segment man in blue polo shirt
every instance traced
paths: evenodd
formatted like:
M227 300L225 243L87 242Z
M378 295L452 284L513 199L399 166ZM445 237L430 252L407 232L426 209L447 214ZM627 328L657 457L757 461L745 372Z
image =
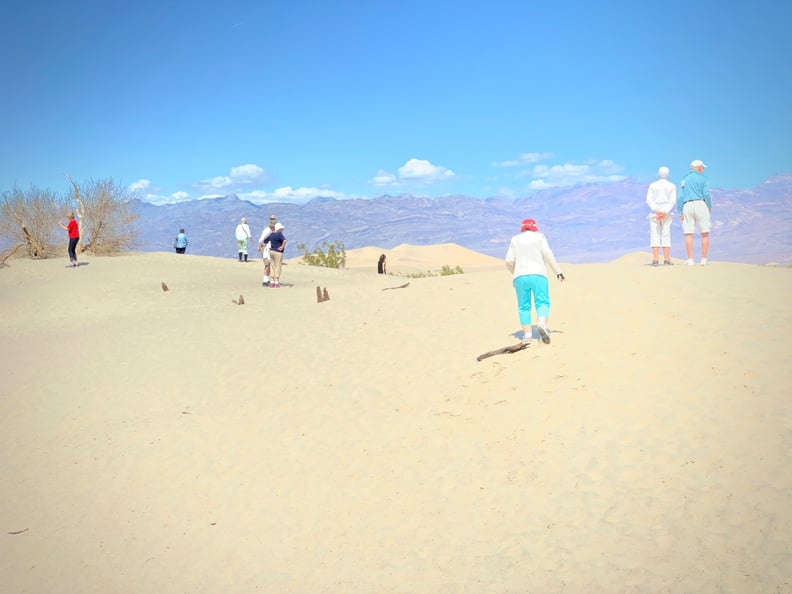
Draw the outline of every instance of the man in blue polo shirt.
M697 229L701 236L701 257L700 264L706 267L709 244L709 234L711 225L710 214L712 206L708 178L702 173L706 165L700 160L693 160L690 165L690 170L680 183L680 189L677 200L677 208L682 222L687 254L687 265L694 265L693 254L693 234Z

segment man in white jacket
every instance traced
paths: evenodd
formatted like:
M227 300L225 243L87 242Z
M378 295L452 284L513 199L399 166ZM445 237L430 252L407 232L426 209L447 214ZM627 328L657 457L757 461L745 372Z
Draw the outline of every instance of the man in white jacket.
M238 254L239 262L242 262L244 256L244 262L248 262L248 243L251 238L250 229L245 218L243 217L239 225L237 225L235 232L235 237L238 247Z
M677 196L677 188L672 182L668 181L669 171L668 167L662 166L658 171L659 179L651 183L647 191L646 202L652 212L648 216L650 231L650 245L653 255L652 266L659 266L659 249L663 247L664 265L671 265L670 254L670 233L673 216L670 211L676 206Z
M524 219L521 226L521 233L512 237L505 259L507 267L513 276L513 285L517 296L519 320L523 328L523 342L529 342L532 337L531 315L532 299L537 315L537 330L543 343L550 344L550 339L547 321L550 311L550 302L547 272L547 266L550 266L558 279L563 282L565 278L544 235L538 231L536 221L532 219Z

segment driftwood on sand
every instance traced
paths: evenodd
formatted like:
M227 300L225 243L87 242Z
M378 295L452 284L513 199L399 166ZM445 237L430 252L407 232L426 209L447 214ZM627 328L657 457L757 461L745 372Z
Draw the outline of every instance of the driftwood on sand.
M169 290L169 289L165 282L161 282L161 287L164 292L170 291Z
M526 348L531 344L526 342L504 347L491 351L482 354L477 357L477 361L480 361L484 359L495 355L502 354L509 354L517 352Z
M4 253L0 253L0 268L4 267L6 266L6 262L18 249L25 244L20 243L8 251Z
M397 289L406 288L410 283L408 282L404 284L399 286L393 287L387 287L382 289L382 290Z

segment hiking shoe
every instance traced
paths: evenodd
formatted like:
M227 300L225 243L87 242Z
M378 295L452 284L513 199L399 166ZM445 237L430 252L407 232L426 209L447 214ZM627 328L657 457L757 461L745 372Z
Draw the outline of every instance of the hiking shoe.
M652 262L652 266L656 267L657 265L658 267L659 263L657 260L653 260Z
M685 264L688 266L692 266L695 264L693 259L687 259Z
M700 262L700 265L703 266L707 266L707 258L702 258Z
M664 262L664 266L672 266L673 264L673 262L669 260L665 260Z
M551 341L549 334L549 330L543 325L537 325L537 329L540 335L541 339L544 344L549 344Z

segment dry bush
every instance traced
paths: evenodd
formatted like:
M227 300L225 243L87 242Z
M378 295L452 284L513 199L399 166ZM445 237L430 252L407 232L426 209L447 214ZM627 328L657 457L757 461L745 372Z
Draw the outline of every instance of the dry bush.
M22 245L26 247L28 256L32 258L45 258L53 256L62 251L64 241L57 223L65 205L63 198L51 191L33 187L25 192L17 188L8 192L4 192L0 198L0 243L15 246Z
M112 179L85 182L79 185L69 177L73 188L69 199L80 205L75 211L80 227L80 243L77 249L81 252L89 252L96 255L112 255L133 248L137 238L137 214L133 209L128 191L116 185Z

